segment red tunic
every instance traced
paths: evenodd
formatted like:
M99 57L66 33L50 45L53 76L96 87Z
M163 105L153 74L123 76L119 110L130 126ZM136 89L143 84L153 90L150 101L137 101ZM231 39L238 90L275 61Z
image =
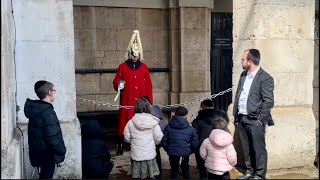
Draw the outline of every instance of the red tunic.
M147 65L141 62L141 66L137 69L130 69L127 63L125 62L120 64L113 82L113 86L116 91L118 90L118 84L120 80L124 80L125 84L124 88L120 94L120 105L125 106L135 106L136 100L144 96L148 96L152 104L153 103L152 84L151 79ZM134 108L127 109L123 108L120 108L119 111L118 134L123 136L123 131L126 124L134 115Z

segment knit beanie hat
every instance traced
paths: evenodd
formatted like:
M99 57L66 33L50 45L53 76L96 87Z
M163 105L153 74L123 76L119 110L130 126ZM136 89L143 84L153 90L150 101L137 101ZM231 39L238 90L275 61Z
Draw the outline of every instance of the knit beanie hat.
M180 106L176 109L175 114L177 116L184 116L188 114L188 110L184 107L182 106Z
M202 101L202 104L206 107L213 107L213 103L211 99L206 99Z

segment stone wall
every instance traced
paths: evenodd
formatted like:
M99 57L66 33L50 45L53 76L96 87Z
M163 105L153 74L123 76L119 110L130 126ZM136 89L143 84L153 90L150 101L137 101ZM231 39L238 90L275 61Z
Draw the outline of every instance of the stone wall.
M14 57L15 43L15 32L14 21L11 2L10 0L2 0L1 3L1 158L1 179L19 179L23 178L22 172L22 150L21 146L22 142L21 135L16 127L16 84L17 86L15 70L16 66Z
M320 151L318 150L319 148L319 0L316 0L315 9L316 10L315 15L315 21L314 40L314 66L313 93L313 104L312 108L315 116L317 128L316 127L317 141L317 151Z
M14 1L14 14L15 18L17 46L16 55L17 89L17 104L21 109L18 113L18 120L23 131L24 139L24 165L26 178L30 179L37 178L37 173L30 163L28 153L28 145L27 126L28 120L24 115L23 109L26 98L37 99L36 95L33 88L35 82L42 79L52 82L57 90L57 97L53 105L60 122L64 139L67 150L66 157L60 168L56 168L54 178L61 178L82 179L81 162L81 136L79 122L76 116L76 109L74 63L74 46L73 9L72 0L59 1L51 0L46 1L30 0L28 1Z
M249 48L256 48L260 50L262 55L261 66L273 76L275 84L275 106L272 111L272 113L276 126L268 127L266 136L267 142L267 147L269 154L268 169L278 169L292 167L312 166L316 149L315 118L312 110L313 98L313 87L312 85L314 73L314 24L315 0L310 0L302 1L298 0L292 1L260 1L242 0L240 1L234 1L233 8L233 41L233 55L234 59L233 78L233 92L235 92L238 84L239 76L242 71L240 62L243 51Z

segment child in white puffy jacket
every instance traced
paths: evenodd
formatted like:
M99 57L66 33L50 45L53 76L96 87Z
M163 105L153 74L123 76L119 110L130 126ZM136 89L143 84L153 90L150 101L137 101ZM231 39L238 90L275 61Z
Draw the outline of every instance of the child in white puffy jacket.
M234 147L232 143L233 142L233 138L230 132L227 127L227 122L224 118L220 117L213 120L212 125L213 129L208 138L204 140L200 148L200 155L205 161L205 166L207 170L208 175L208 179L230 179L229 171L236 165L237 161L237 154Z
M160 119L150 114L150 110L151 106L149 102L146 98L141 98L137 100L135 107L135 113L131 120L128 121L124 129L124 140L131 144L131 167L127 174L132 174L133 179L139 178L143 179L147 177L154 179L156 175L159 175L159 169L156 160L156 145L160 144L163 134L159 125Z

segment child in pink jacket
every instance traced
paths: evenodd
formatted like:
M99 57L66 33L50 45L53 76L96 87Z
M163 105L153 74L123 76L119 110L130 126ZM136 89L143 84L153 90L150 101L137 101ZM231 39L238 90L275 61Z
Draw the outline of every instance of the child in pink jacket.
M204 140L200 148L200 155L205 162L205 166L207 170L208 175L208 179L230 179L229 171L236 165L237 161L237 155L234 147L232 143L233 142L233 138L230 132L227 127L227 122L224 118L220 117L213 120L212 127L213 129L208 138Z

